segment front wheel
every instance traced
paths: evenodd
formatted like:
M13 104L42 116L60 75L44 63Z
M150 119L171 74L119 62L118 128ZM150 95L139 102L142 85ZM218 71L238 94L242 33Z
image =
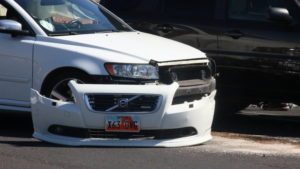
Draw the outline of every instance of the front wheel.
M66 102L70 102L74 101L74 98L71 90L68 84L71 80L76 80L78 84L79 83L83 84L85 83L89 83L93 82L93 79L88 75L84 73L78 72L65 72L62 74L60 74L52 78L46 83L44 88L42 89L41 94L45 96L46 97L56 100L64 101Z

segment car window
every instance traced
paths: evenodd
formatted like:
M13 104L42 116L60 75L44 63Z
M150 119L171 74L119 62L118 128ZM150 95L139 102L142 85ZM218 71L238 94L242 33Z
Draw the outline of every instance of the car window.
M285 8L285 4L284 0L229 0L229 4L228 13L229 19L247 20L258 21L269 21L268 18L268 11L270 7L280 7Z
M199 18L208 19L213 18L214 14L214 12L215 0L191 0L187 1L179 0L165 0L164 11L165 11L165 15L172 17L181 18L190 18L188 19Z
M94 33L99 32L114 31L112 32L121 31L131 31L131 28L121 21L116 18L108 12L102 7L90 0L55 0L57 1L49 0L16 0L16 2L28 12L32 17L45 31L49 35L54 35L58 36L60 35L75 34Z

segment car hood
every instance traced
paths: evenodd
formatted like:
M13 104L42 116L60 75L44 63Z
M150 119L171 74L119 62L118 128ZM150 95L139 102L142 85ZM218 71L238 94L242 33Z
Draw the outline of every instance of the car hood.
M100 52L96 55L102 59L111 61L124 62L144 62L149 63L150 60L154 60L160 62L170 61L175 60L181 60L201 58L205 58L207 56L205 54L197 49L181 43L171 40L157 36L145 33L137 32L119 32L117 33L106 33L88 34L68 36L58 36L53 38L58 40L63 41L64 44L68 44L72 46L74 50L78 49L84 46L86 50L83 51L88 55L93 54Z

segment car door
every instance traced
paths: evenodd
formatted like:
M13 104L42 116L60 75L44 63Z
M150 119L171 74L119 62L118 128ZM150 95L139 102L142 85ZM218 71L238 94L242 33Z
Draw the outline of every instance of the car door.
M13 36L7 33L0 33L0 106L10 106L29 107L30 89L32 85L32 62L33 46L35 39L34 37L26 36ZM7 4L2 1L0 3L0 20L8 19L15 20L22 23L24 29L29 29L15 10Z
M242 83L239 87L249 87L255 90L267 91L267 90L276 88L276 91L289 90L292 86L296 87L299 83L292 77L296 74L299 74L299 63L300 55L299 51L300 47L300 37L299 30L286 20L281 20L281 18L272 18L269 11L272 9L286 10L285 4L284 0L227 0L227 21L222 34L220 35L219 42L219 46L220 54L217 60L219 68L222 70L223 76L227 76L227 83L230 80L235 83Z

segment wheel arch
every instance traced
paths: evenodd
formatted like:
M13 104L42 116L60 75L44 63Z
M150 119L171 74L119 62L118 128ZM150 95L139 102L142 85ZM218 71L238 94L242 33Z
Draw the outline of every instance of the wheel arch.
M77 73L78 74L83 74L88 76L92 76L90 74L83 70L79 68L73 67L61 67L59 68L58 68L54 70L53 70L46 75L42 82L42 84L40 89L40 93L44 93L44 91L48 83L57 76L62 74L65 73L69 73L71 72L75 74Z

